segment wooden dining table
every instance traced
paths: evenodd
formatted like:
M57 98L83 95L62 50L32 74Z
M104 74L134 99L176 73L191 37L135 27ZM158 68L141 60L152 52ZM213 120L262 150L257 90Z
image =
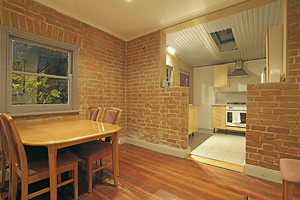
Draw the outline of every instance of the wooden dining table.
M24 145L37 146L44 146L48 148L49 171L50 187L50 200L57 200L57 149L58 149L99 139L106 137L112 137L112 161L114 184L118 187L118 172L119 168L118 155L118 131L120 130L120 126L111 124L104 123L88 120L68 120L66 121L59 121L47 123L30 125L17 125L17 127Z

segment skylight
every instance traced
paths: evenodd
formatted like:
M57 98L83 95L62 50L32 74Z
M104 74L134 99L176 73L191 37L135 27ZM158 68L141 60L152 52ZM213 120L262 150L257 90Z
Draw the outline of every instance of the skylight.
M237 48L237 47L233 33L231 28L228 29L216 32L210 33L211 36L219 50L221 52L232 50L236 50Z

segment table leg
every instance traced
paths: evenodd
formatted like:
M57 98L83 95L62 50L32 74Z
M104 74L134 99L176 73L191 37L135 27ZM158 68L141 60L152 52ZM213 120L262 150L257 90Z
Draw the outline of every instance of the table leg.
M119 154L118 145L119 139L119 135L117 132L117 139L116 137L117 145L116 149L117 148L116 152L117 154L117 159L116 157L117 161L117 176L119 177L120 176L119 172L120 174L119 167Z
M57 198L57 150L55 146L53 145L49 146L48 147L48 154L49 166L49 170L50 188L50 199L52 200L56 200Z
M117 142L118 137L118 133L114 133L112 137L112 159L113 169L114 185L117 186L118 186L118 152L117 154L118 150L118 140Z

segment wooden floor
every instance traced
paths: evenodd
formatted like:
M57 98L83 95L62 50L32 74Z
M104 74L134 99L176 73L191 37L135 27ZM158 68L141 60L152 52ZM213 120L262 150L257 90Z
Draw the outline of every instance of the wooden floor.
M232 171L186 159L182 159L148 150L128 144L124 144L120 146L120 178L118 188L112 185L113 181L110 175L111 171L108 169L102 174L97 174L98 178L94 180L95 186L91 194L87 194L87 180L84 171L80 171L79 184L79 199L83 200L106 199L128 199L141 200L145 199L153 200L164 199L168 200L187 199L205 199L216 200L220 199L237 200L243 200L245 195L250 200L281 200L281 184L271 182L247 176L241 173ZM58 200L68 200L73 198L72 185L70 184L58 190ZM36 199L49 199L49 194L46 194ZM300 196L295 196L294 200L300 200Z

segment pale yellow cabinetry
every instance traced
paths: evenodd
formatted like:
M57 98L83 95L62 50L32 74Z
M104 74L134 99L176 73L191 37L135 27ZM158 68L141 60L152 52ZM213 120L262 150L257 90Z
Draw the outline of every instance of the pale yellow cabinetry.
M217 87L227 87L227 72L228 74L227 70L228 68L226 64L224 65L220 65L214 66L214 85L215 89Z
M212 128L215 129L226 129L226 106L217 105L213 105L212 108Z
M240 131L246 132L246 128L236 127L226 127L226 106L224 105L212 105L212 116L211 121L212 119L211 125L212 123L212 127L214 130L215 133L215 129L224 129L226 134L226 132L227 130Z
M198 130L198 106L189 106L189 127L188 134L191 134Z
M274 26L267 29L266 52L267 75L267 82L280 82L280 80L284 72L283 71L283 25L277 25L279 26Z

